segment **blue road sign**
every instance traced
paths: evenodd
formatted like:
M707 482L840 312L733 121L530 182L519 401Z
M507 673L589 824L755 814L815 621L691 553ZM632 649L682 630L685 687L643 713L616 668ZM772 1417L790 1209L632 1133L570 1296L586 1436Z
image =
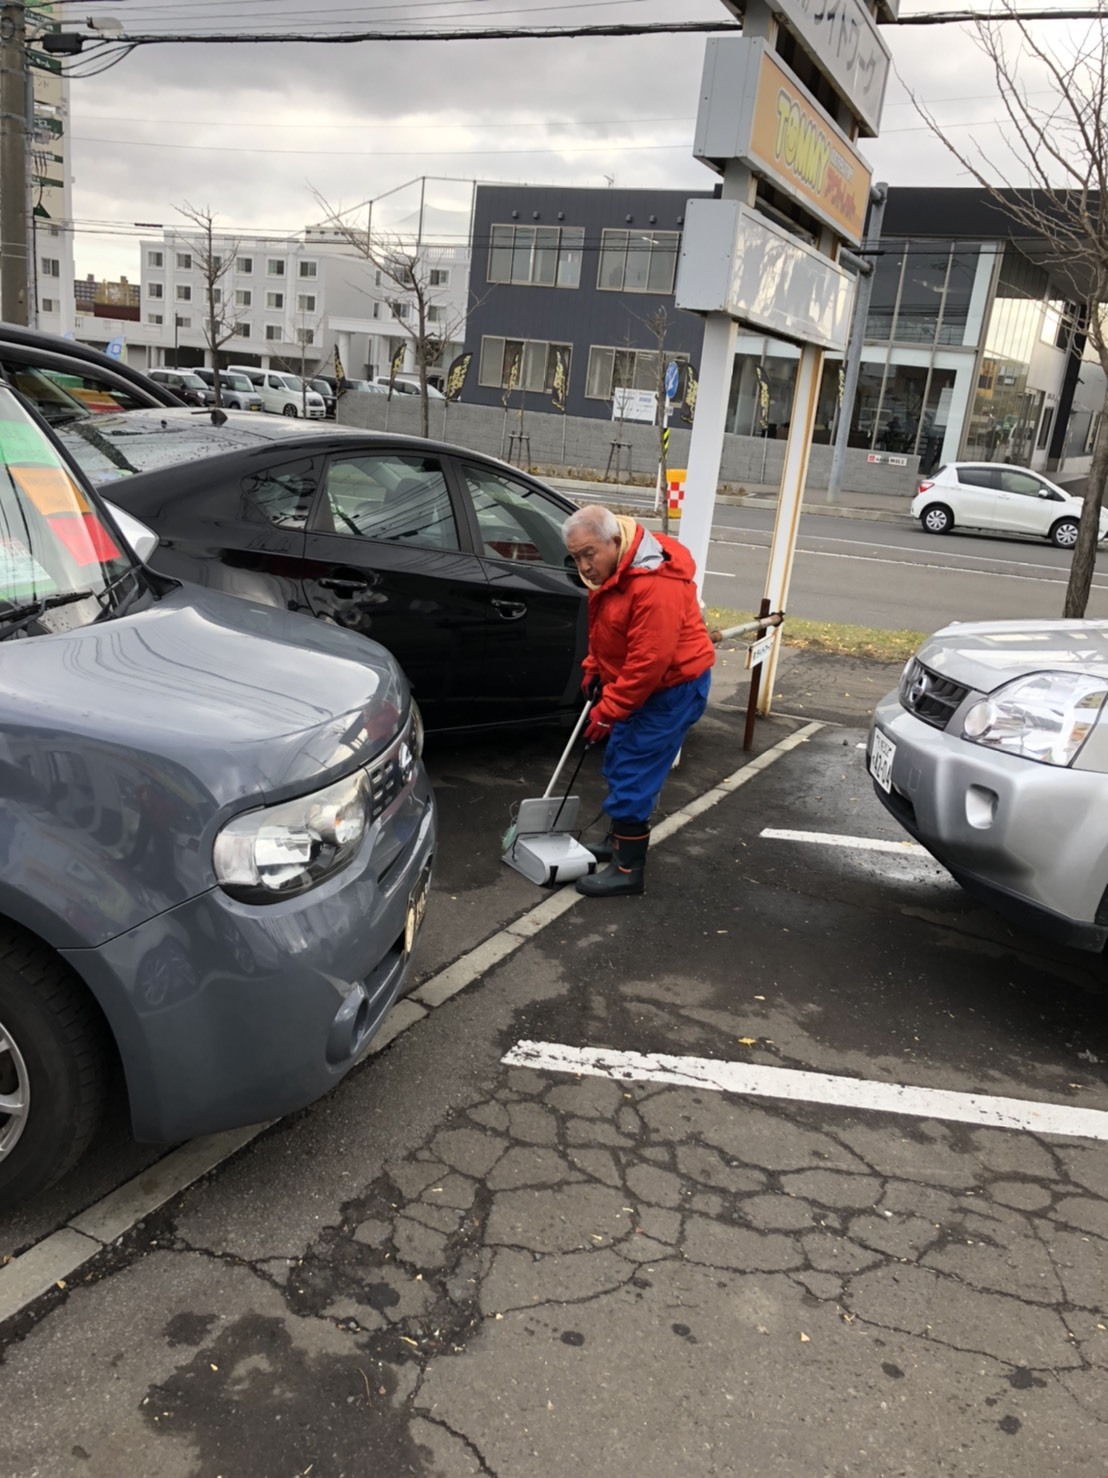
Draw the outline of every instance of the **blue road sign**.
M670 362L666 367L664 383L665 393L668 400L674 400L678 391L680 375L678 366L676 362Z

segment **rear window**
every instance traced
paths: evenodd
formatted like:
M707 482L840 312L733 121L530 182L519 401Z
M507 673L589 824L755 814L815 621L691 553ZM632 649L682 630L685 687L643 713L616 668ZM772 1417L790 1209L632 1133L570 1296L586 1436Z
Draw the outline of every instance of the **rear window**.
M207 421L164 421L152 425L145 417L141 426L125 416L104 423L94 418L58 428L58 434L91 483L102 485L132 475L166 468L256 446L267 438L230 425L216 428Z

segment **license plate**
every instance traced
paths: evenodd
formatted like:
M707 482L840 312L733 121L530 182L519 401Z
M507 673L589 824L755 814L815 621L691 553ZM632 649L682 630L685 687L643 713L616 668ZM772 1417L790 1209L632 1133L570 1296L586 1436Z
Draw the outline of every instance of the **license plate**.
M410 894L406 914L404 936L404 954L410 954L426 910L430 879L430 868L427 867Z
M891 778L896 746L880 729L874 729L869 759L869 770L876 783L887 792L891 792Z

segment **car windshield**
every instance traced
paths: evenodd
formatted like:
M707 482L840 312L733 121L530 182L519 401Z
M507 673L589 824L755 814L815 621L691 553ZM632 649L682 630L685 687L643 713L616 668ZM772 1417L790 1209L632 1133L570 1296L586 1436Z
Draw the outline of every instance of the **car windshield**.
M203 380L196 373L185 373L181 372L179 376L181 383L190 388L198 388L202 389L206 388Z
M282 375L283 384L289 389L300 393L304 388L303 384L299 376L289 374Z
M68 631L97 620L126 595L133 594L141 570L125 545L116 539L48 439L7 386L0 386L0 640Z
M229 374L225 371L220 371L220 381L222 385L241 391L252 391L254 387L250 381L242 374Z

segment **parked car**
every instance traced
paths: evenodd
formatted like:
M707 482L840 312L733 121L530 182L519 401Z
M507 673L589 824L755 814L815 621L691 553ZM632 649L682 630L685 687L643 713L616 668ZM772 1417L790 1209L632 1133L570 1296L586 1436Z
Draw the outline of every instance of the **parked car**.
M264 411L264 401L245 374L222 369L219 373L220 385L220 401L225 408L253 412ZM215 377L214 369L200 368L195 372L212 392L212 402L214 405Z
M62 429L66 444L113 501L154 529L160 540L152 565L165 574L319 617L371 637L396 655L416 693L429 728L446 729L550 721L575 707L586 640L585 591L567 563L560 530L575 504L514 468L453 446L332 425L318 428L228 412L224 425L213 426L210 413L183 410L80 421Z
M382 647L327 624L153 574L136 556L153 547L153 534L103 504L8 385L0 387L0 1104L0 1199L22 1199L75 1164L93 1133L118 1067L137 1139L170 1142L283 1114L322 1095L357 1062L403 985L426 902L435 837L435 806L420 758L422 727L401 671Z
M180 407L183 403L178 393L100 351L62 337L14 325L0 323L0 378L15 387L51 425L99 414L152 406Z
M392 380L392 390L393 394L414 395L421 395L421 389L418 376L398 375ZM427 399L446 399L444 393L439 389L429 382L427 386ZM391 378L387 375L378 375L371 381L388 391Z
M326 378L317 376L307 379L308 387L317 392L324 402L325 414L327 418L334 419L336 408L336 393L332 383Z
M942 535L957 526L1011 533L1025 533L1047 538L1059 548L1070 549L1075 545L1084 503L1036 472L1009 464L957 462L941 466L932 476L921 479L910 510L926 532ZM1101 510L1098 539L1108 537L1108 512Z
M867 761L878 798L903 827L935 856L965 889L1018 923L1072 946L1100 951L1108 938L1108 718L1108 622L1087 620L1003 621L951 625L934 634L907 664L898 687L878 705L867 746Z
M300 417L304 408L309 419L324 419L326 414L323 400L319 393L306 387L298 375L246 366L232 365L228 367L232 372L245 374L261 397L266 411L294 418Z
M148 373L150 379L174 391L186 404L203 406L214 403L214 393L210 384L203 379L197 371L162 368L152 368Z

